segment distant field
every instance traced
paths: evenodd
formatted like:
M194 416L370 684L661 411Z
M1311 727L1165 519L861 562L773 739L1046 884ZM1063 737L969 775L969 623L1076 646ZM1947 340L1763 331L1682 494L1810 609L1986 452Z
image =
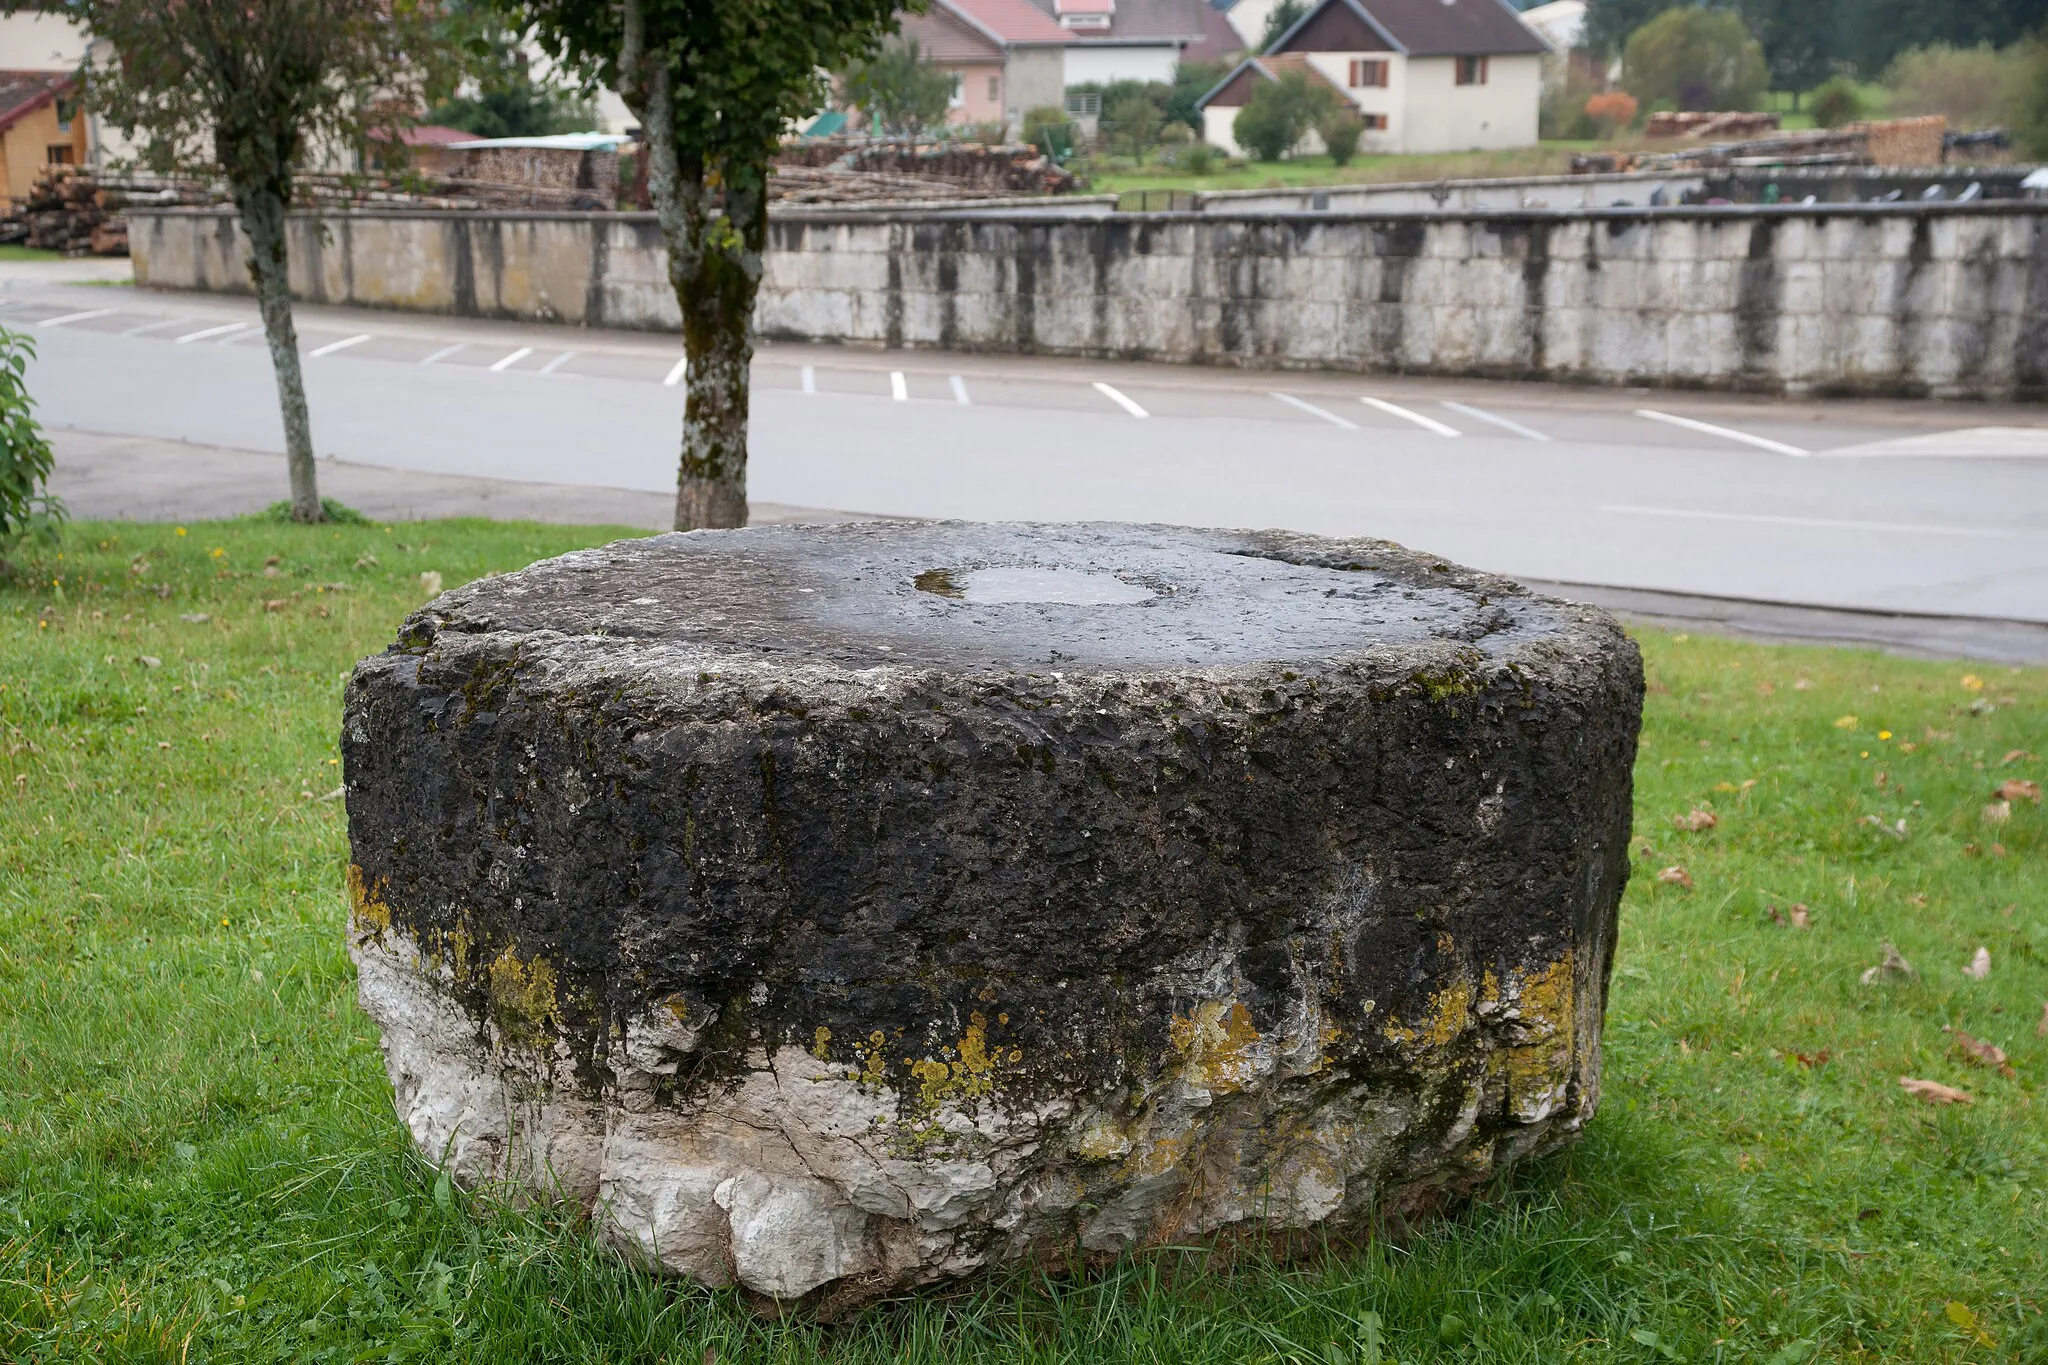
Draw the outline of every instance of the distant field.
M1299 157L1276 163L1259 163L1198 177L1160 167L1106 169L1090 174L1090 190L1109 194L1141 189L1219 190L1265 188L1567 174L1571 155L1602 145L1592 142L1548 142L1530 148L1428 155L1358 156L1345 168L1337 168L1327 156Z

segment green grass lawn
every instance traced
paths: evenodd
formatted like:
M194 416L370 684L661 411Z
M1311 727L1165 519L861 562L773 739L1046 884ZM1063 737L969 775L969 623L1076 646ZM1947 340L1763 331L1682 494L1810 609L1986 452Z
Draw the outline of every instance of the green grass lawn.
M45 261L58 261L66 259L61 252L31 248L22 244L0 244L0 262Z
M1111 193L1142 189L1214 190L1316 186L1568 174L1571 155L1602 145L1594 142L1548 142L1529 148L1437 154L1389 155L1359 155L1341 169L1326 155L1297 157L1274 163L1255 163L1198 177L1164 165L1135 166L1127 159L1116 159L1088 172L1088 192Z
M335 751L342 680L355 658L383 647L432 570L448 585L625 532L469 522L314 529L250 522L186 527L81 523L0 600L0 1358L8 1361L1179 1362L1972 1361L2048 1359L2048 1041L2036 1033L2048 993L2048 849L2042 808L2024 796L1985 813L2000 782L2046 777L2048 674L1643 632L1651 689L1637 788L1637 873L1627 892L1607 1036L1604 1107L1580 1146L1518 1173L1459 1216L1406 1237L1285 1269L1170 1250L1088 1277L1012 1277L884 1308L841 1328L755 1319L733 1299L631 1270L568 1218L473 1199L437 1180L404 1142L342 945L344 828ZM1888 940L1919 970L1914 979L1860 985ZM1907 1094L1902 1074L1967 1090L1976 1102L1942 1107ZM2010 1073L1971 1058L1965 1032L2010 1054ZM1980 944L1990 951L1987 979L1963 972Z

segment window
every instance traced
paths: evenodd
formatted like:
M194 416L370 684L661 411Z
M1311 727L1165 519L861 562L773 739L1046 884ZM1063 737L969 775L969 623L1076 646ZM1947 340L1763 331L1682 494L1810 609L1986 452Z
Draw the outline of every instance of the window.
M1389 83L1389 64L1386 60L1354 59L1349 62L1349 85L1353 88L1386 88Z
M1487 83L1488 75L1488 58L1484 56L1464 56L1456 58L1456 85L1482 85Z
M1389 116L1384 113L1364 113L1360 115L1364 127L1369 131L1386 131L1389 126Z
M46 146L46 164L57 165L67 165L73 163L74 147L69 144L54 144Z
M992 75L987 78L987 100L991 103L996 103L1000 101L999 86L999 80L997 76Z
M71 133L73 121L78 111L78 99L71 96L60 96L54 101L59 134Z
M1084 92L1067 92L1064 98L1064 111L1070 119L1097 117L1101 112L1101 96L1099 92L1088 91Z
M962 108L965 102L964 91L964 74L957 72L949 73L952 83L952 87L948 102L950 108Z

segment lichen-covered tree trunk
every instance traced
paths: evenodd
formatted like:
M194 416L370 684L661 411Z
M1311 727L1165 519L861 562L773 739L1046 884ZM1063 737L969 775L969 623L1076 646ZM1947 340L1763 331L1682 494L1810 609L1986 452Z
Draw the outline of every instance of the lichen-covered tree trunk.
M643 13L637 0L625 0L622 68L638 75L634 93L644 128L649 190L669 253L669 275L679 304L688 369L674 525L678 530L745 526L747 519L746 476L753 310L762 274L766 223L766 166L709 165L699 156L681 157L675 132L671 75L665 64L647 58Z
M274 186L264 185L234 188L234 200L250 246L249 269L273 364L284 430L293 520L314 523L322 519L308 413L288 283L285 227L286 199Z

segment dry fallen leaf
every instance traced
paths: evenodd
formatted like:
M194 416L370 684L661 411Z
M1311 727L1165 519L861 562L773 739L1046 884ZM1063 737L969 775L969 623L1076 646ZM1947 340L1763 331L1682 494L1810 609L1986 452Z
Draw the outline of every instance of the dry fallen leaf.
M1793 685L1795 690L1801 691L1810 690L1814 685L1810 679L1802 677L1795 680Z
M272 599L264 601L264 610L271 612L280 611L288 605L289 599Z
M2008 779L1999 786L1993 794L1998 798L2007 802L2026 800L2040 805L2042 797L2040 784L2036 781L2024 779Z
M1986 804L1982 810L1982 819L1989 824L2000 825L2009 821L2011 816L2011 804L2009 800L1998 800Z
M1698 832L1715 827L1718 823L1718 818L1713 812L1700 808L1696 808L1684 815L1673 817L1673 823L1678 829L1688 832Z
M179 614L181 622L192 624L201 624L209 622L211 618L209 613L201 612Z
M2036 1035L2040 1037L2048 1037L2048 1000L2044 1000L2041 1019L2036 1026Z
M2004 754L2000 761L2001 766L2025 759L2031 760L2037 756L2026 750L2015 748Z
M147 669L155 669L161 666L162 661L158 657L146 655L140 655L137 660Z
M1695 884L1684 866L1672 865L1661 870L1657 875L1657 879L1660 883L1675 884L1691 890Z
M439 595L443 591L442 584L442 575L437 571L428 570L422 572L419 576L419 580L422 591L431 596Z
M1911 979L1917 976L1917 972L1889 941L1882 943L1882 959L1880 963L1866 970L1860 978L1863 985L1871 985L1895 978Z
M1988 947L1980 946L1973 955L1971 960L1963 969L1964 975L1976 980L1984 980L1990 975L1992 964Z
M2006 1053L1994 1044L1980 1040L1961 1030L1944 1027L1944 1031L1950 1032L1958 1049L1979 1063L1995 1068L2010 1078L2015 1074Z
M1902 1076L1898 1080L1902 1088L1916 1097L1930 1103L1950 1104L1959 1103L1969 1104L1974 1103L1974 1098L1966 1092L1934 1081Z
M1824 1049L1812 1054L1808 1054L1795 1052L1790 1054L1796 1062L1804 1068L1811 1069L1825 1065L1831 1058L1831 1051Z
M1835 728L1846 730L1854 730L1858 723L1858 718L1855 714L1839 716L1833 723Z
M1877 815L1871 814L1864 817L1857 823L1874 827L1881 833L1889 837L1902 841L1909 836L1905 820L1901 818L1889 826Z
M1768 912L1772 921L1782 926L1787 926L1797 929L1806 929L1810 927L1810 912L1805 904L1794 904L1788 911L1781 913L1776 905L1768 906Z

